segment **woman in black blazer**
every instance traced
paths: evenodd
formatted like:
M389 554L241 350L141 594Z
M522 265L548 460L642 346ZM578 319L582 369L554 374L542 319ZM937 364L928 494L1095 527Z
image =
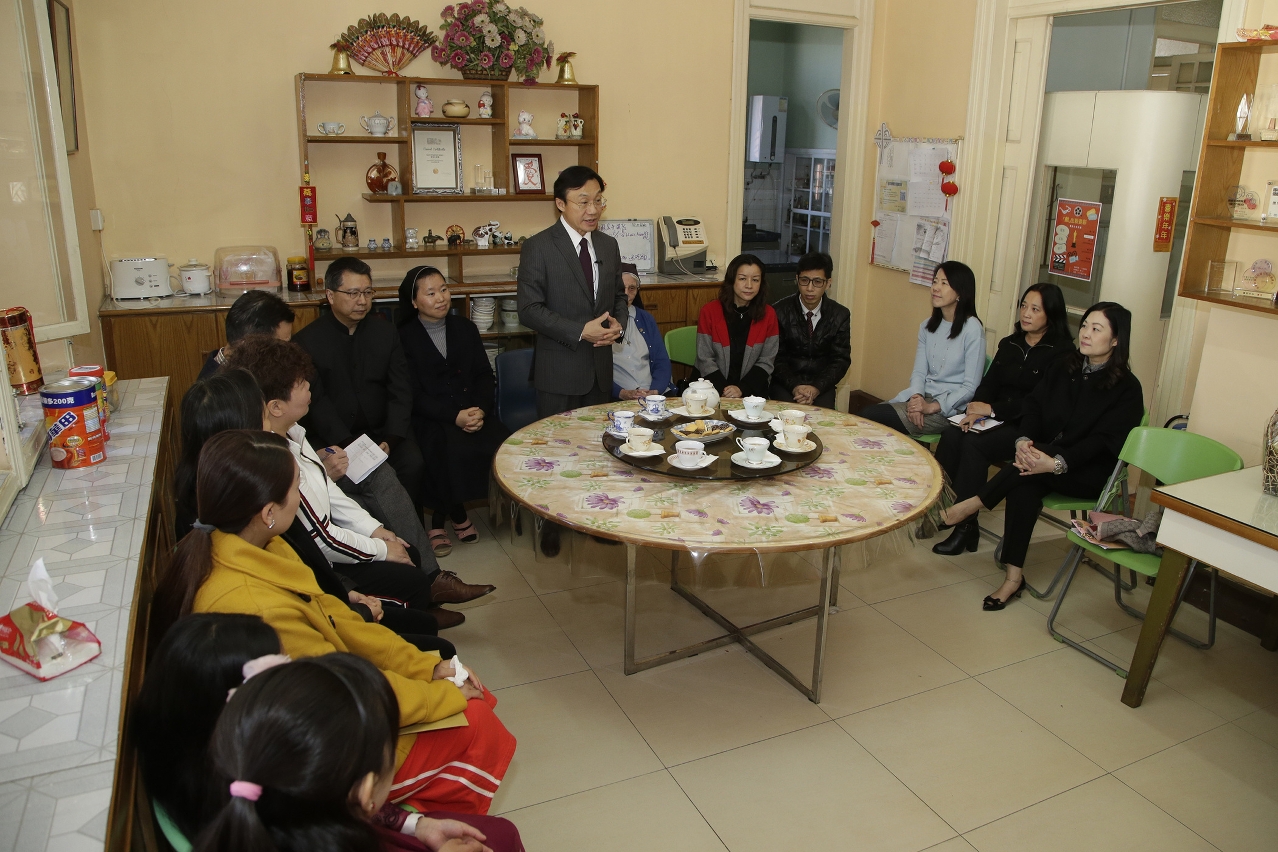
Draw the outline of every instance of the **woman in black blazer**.
M434 267L424 266L411 269L400 286L400 337L411 376L413 391L412 425L436 494L427 494L424 502L434 507L429 538L437 557L451 552L451 542L444 527L447 519L462 542L476 542L479 533L467 517L464 502L487 497L489 468L498 446L510 434L495 417L495 377L477 328L471 321L451 312L451 295L444 275Z
M1059 287L1049 283L1040 283L1027 288L1020 301L1019 320L1012 333L1000 341L997 351L958 426L949 425L943 432L935 454L936 459L948 476L958 502L974 496L985 483L990 465L1010 461L1014 455L1024 399L1040 381L1054 362L1074 350L1064 298ZM935 553L948 555L977 550L980 529L974 516L956 526L948 538L932 548ZM973 431L971 427L985 420L997 420L1002 424L985 431Z
M1101 302L1088 309L1080 323L1079 350L1057 361L1026 399L1015 445L1015 460L984 485L977 495L957 503L941 514L943 525L950 526L975 517L981 507L992 509L1006 499L1002 558L1008 576L997 591L984 599L983 608L988 611L1000 610L1024 589L1023 568L1032 532L1046 495L1053 492L1084 499L1099 498L1130 430L1138 426L1144 413L1142 387L1128 366L1131 312L1115 302Z

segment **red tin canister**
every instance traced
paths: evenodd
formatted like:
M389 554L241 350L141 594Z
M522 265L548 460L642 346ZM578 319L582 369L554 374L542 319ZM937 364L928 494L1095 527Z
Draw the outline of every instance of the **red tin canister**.
M49 441L50 456L53 467L63 469L81 468L101 463L106 455L95 383L93 379L71 378L48 384L40 391Z

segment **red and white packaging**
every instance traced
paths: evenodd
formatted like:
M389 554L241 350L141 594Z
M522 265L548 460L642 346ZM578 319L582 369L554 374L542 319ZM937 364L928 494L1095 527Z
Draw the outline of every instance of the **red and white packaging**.
M42 559L37 559L29 574L28 586L34 600L18 607L0 619L0 658L44 682L97 658L101 651L100 641L84 624L56 615L57 598L53 591L52 583Z

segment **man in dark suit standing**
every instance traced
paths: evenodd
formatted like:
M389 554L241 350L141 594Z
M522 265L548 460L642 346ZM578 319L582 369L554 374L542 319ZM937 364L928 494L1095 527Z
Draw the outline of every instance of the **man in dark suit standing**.
M555 204L562 215L556 223L525 241L521 246L518 281L518 307L521 324L536 331L533 384L537 390L538 416L545 417L575 408L610 402L613 372L612 345L621 338L628 312L621 272L621 260L617 240L597 230L605 205L603 179L591 168L579 165L563 170L554 183Z

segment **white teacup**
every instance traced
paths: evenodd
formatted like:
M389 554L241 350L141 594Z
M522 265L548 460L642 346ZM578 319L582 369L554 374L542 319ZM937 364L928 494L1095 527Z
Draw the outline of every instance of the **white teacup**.
M689 415L700 415L709 414L710 410L707 404L707 398L705 393L698 391L689 391L685 397L687 409Z
M631 411L614 411L611 415L614 431L623 434L627 434L633 425L635 413Z
M666 396L658 394L656 395L649 395L644 398L642 402L644 413L653 418L659 418L665 416L666 412Z
M801 424L785 423L783 430L785 446L791 449L797 449L803 445L810 430L805 425Z
M695 468L703 461L706 454L703 444L697 441L677 441L675 445L676 457L676 463L685 468Z
M745 455L748 462L752 464L762 464L767 456L769 445L767 439L759 437L736 438L737 445L741 448Z
M743 399L743 404L746 415L750 420L758 420L761 416L766 402L765 398L756 396L750 396Z
M780 418L784 424L804 424L806 417L806 412L794 409L787 409L780 412Z
M637 426L632 426L629 430L627 441L627 445L632 451L639 452L649 452L652 448L653 430L645 427Z

